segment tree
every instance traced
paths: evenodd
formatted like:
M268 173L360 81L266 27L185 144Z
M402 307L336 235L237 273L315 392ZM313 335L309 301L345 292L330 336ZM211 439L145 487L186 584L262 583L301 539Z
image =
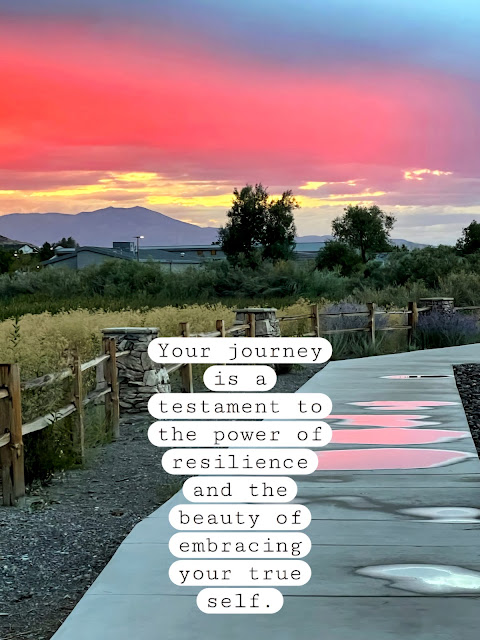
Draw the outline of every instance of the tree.
M286 260L292 257L295 243L296 228L294 222L293 211L300 206L294 197L290 189L282 194L281 198L269 203L264 227L262 243L263 250L262 255L263 259L269 259L275 262L282 260Z
M54 256L54 251L56 247L71 248L77 248L79 245L72 236L66 238L64 237L59 241L53 244L48 243L50 242L45 242L39 250L37 254L41 262L49 259Z
M291 256L294 246L295 230L293 210L300 207L290 191L285 191L279 199L271 200L267 191L260 183L254 186L248 184L239 191L235 188L232 207L227 213L227 224L219 230L219 242L229 261L237 263L244 261L250 267L256 266L260 260L270 259L274 262Z
M462 237L457 240L456 247L461 254L466 255L471 254L480 249L480 224L474 219L462 232Z
M54 247L55 246L60 246L66 248L76 248L79 246L78 244L73 237L72 238L71 236L67 238L63 237L59 242L55 243Z
M342 241L351 247L360 251L362 262L366 263L371 255L378 252L392 250L389 234L396 220L393 216L386 214L376 204L369 207L358 205L349 205L345 210L343 217L336 218L332 223L332 232L335 239Z
M38 256L41 262L42 261L49 260L54 254L54 246L49 243L50 242L45 242L39 250L38 252Z
M328 270L333 270L340 267L340 275L347 277L357 271L362 263L362 260L358 251L354 249L344 242L337 240L328 241L323 248L319 250L316 259L316 268L319 270L327 269Z

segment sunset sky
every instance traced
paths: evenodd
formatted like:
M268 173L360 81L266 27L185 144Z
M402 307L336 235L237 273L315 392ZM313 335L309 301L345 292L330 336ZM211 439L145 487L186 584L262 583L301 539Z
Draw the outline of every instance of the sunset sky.
M303 206L296 216L299 235L329 233L331 221L349 203L376 203L399 218L393 235L415 241L453 243L472 218L480 219L480 2L474 0L209 0L0 0L0 214L19 212L76 212L110 206L146 206L181 220L205 226L221 225L234 188L261 181L273 195L291 187Z

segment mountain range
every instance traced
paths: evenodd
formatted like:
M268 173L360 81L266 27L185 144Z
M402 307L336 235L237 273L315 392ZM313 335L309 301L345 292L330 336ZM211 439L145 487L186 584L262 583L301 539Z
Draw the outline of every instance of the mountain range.
M20 238L24 241L40 246L46 241L52 243L57 242L63 237L72 237L82 246L98 246L111 247L114 241L133 241L135 236L145 236L141 243L146 246L207 245L216 241L218 230L213 227L200 227L194 224L183 222L144 207L121 208L117 207L108 207L92 211L85 211L74 215L58 213L14 213L0 216L0 233L9 238ZM319 236L310 235L297 238L297 242L325 242L332 237L328 235ZM392 239L393 243L399 245L405 244L409 249L426 246L400 239Z

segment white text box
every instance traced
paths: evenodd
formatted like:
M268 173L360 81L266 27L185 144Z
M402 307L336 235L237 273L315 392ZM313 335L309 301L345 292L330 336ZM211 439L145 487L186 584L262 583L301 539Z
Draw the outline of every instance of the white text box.
M331 359L332 349L331 345L326 339L317 337L311 338L290 337L270 338L236 338L166 337L156 339L150 342L148 348L148 355L154 362L166 364L182 363L225 364L279 364L292 363L321 364Z
M197 531L204 530L232 531L247 530L263 531L288 530L300 531L308 527L311 521L311 514L308 508L303 505L295 504L276 505L272 504L251 505L239 504L204 504L200 505L194 504L182 504L172 507L169 513L169 523L177 530Z
M204 373L203 380L206 387L212 391L219 392L245 392L249 391L262 392L271 390L275 385L277 381L277 376L273 368L265 365L249 366L243 365L233 365L223 366L217 365L208 368Z
M300 560L235 560L231 561L221 560L180 560L175 562L170 566L169 573L170 580L178 586L202 586L206 585L227 586L270 586L291 585L300 586L305 584L310 580L311 574L310 566L304 561Z
M263 419L298 420L302 419L311 420L326 418L332 411L332 403L329 397L321 393L243 393L239 394L223 393L195 393L191 394L179 393L157 393L150 397L148 404L148 411L156 419L202 420Z
M264 533L254 532L239 532L235 533L229 532L212 533L198 532L183 532L172 535L169 542L169 550L175 557L182 558L238 558L291 559L302 558L308 555L311 549L311 540L306 534L298 532L268 532Z
M197 606L203 613L212 614L272 614L281 610L284 600L281 592L273 588L205 588L197 595Z
M217 503L240 502L258 503L271 502L284 503L289 502L295 498L297 493L297 484L292 478L286 477L252 476L205 476L188 478L184 483L182 488L185 498L192 502L213 502Z
M318 421L181 421L161 420L154 423L148 428L148 438L153 445L160 447L309 447L319 448L328 445L332 438L332 429L327 423Z
M318 457L316 453L308 449L287 449L283 448L273 449L183 449L175 448L165 452L162 457L162 465L165 471L174 475L252 475L284 475L288 473L294 475L309 475L318 469Z

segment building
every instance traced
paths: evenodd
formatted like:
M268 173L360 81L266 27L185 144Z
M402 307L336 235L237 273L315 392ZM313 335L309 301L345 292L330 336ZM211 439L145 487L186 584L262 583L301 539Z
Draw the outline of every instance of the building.
M138 259L132 243L115 243L114 248L110 249L102 247L89 246L73 248L56 247L54 256L48 260L41 262L42 266L52 268L59 268L82 269L91 265L99 265L108 260L116 259L134 261ZM171 252L158 247L141 247L139 252L138 261L143 263L151 261L157 263L165 270L169 272L177 272L192 268L198 268L204 261L198 256L194 259L191 252L175 251Z
M226 256L219 245L192 245L170 246L140 246L137 257L135 242L114 242L112 249L101 247L90 246L73 248L56 247L54 256L50 259L41 263L43 266L81 269L92 264L101 264L107 260L115 259L136 260L143 263L152 261L158 264L168 272L179 272L191 268L198 268L204 264L220 260L225 260ZM295 247L294 254L297 260L314 260L319 249L325 243L298 243Z
M200 264L206 261L219 260L225 259L225 255L219 245L182 245L178 246L139 246L139 255L140 261L146 260L163 261L163 260L195 263ZM121 243L114 243L115 246Z
M56 247L54 256L48 260L42 262L41 265L51 268L60 268L81 269L91 265L98 265L103 263L108 260L114 259L133 260L131 256L125 255L112 249L97 247L87 247L68 248Z

